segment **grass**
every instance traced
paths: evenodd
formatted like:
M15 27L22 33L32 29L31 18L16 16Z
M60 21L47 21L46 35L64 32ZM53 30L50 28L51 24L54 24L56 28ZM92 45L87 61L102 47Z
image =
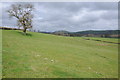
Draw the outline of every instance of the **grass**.
M117 78L118 76L118 44L114 44L102 42L86 40L80 37L66 37L53 35L40 33L31 32L27 32L31 34L32 35L22 35L20 32L22 31L12 30L3 30L2 33L3 34L2 41L2 48L3 54L2 52L3 58L3 72L2 77L5 78ZM114 38L110 40L114 41Z
M93 37L84 37L82 38L87 39L98 40L105 41L109 42L118 43L118 38L105 38Z
M2 77L2 30L0 30L0 80Z

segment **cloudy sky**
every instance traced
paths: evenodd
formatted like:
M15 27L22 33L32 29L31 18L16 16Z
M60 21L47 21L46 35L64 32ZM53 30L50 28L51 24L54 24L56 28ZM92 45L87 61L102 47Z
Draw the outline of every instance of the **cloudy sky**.
M116 2L40 2L36 3L30 3L34 5L35 9L33 13L34 14L33 23L33 29L39 30L42 31L54 31L63 30L77 32L75 31L93 30L114 30L118 29L118 3ZM2 26L16 27L16 19L12 17L11 20L6 12L10 7L11 4L15 4L17 3L5 2L3 3L2 4Z

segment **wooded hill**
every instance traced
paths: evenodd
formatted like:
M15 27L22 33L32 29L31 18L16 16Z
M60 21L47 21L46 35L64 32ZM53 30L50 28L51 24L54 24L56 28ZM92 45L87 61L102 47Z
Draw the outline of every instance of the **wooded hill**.
M75 32L61 31L56 31L51 34L66 36L78 36L82 37L80 36L89 37L107 37L111 38L114 37L115 38L120 37L120 33L119 35L120 31L120 30L103 30L99 31L90 30L86 31L83 31Z

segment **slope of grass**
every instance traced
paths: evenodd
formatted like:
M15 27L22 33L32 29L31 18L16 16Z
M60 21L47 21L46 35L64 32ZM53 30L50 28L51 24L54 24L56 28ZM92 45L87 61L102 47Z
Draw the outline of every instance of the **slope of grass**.
M88 39L97 40L105 41L109 42L118 43L118 38L105 38L93 37L84 37L84 39Z
M2 30L0 30L0 80L2 77Z
M2 52L3 58L3 78L117 78L118 76L118 46L117 44L103 43L104 42L88 41L83 39L79 37L65 37L52 35L40 33L28 32L31 34L26 36L21 34L21 31L5 30L3 30L3 38L2 36L3 44L2 43L3 50L3 54Z

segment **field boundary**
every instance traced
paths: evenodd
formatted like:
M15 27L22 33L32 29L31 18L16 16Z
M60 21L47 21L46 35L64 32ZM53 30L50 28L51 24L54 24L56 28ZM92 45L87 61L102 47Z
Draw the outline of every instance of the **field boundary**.
M116 44L120 44L118 41L118 43L106 41L95 39L83 39L85 40L89 40L96 41L109 43Z
M21 30L23 29L14 28L2 27L0 27L0 29L5 30Z

